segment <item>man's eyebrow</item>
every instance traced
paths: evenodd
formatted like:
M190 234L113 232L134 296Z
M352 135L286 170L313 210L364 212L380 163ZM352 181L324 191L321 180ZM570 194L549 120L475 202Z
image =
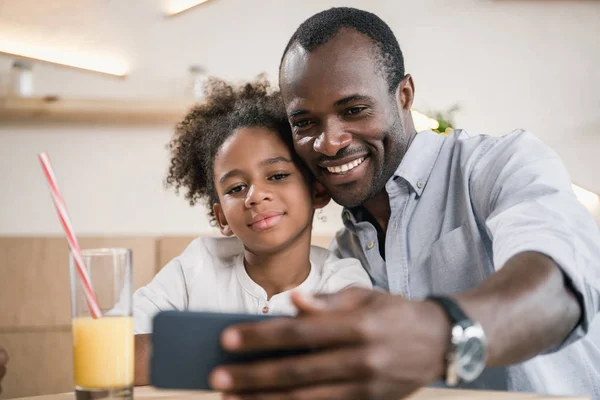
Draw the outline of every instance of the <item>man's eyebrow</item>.
M336 106L344 105L353 101L365 101L372 102L375 100L371 97L366 95L355 94L351 94L353 95L347 96L337 101L333 104Z

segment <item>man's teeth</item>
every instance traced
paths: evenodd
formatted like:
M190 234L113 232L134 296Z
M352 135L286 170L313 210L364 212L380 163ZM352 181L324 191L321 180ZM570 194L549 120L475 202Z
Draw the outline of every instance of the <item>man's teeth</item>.
M364 161L365 157L361 157L361 158L355 160L341 166L327 167L327 170L331 173L335 173L337 174L344 173L351 170L355 168L359 165Z

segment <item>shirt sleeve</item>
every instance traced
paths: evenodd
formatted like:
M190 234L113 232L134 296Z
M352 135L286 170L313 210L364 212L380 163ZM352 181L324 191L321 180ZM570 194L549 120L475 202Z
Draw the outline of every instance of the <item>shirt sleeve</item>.
M563 346L585 336L593 319L600 311L600 235L598 227L590 214L575 196L566 170L558 156L530 133L517 131L495 141L493 145L481 155L471 174L470 194L478 219L485 221L485 228L492 241L494 267L498 270L514 255L527 251L540 252L552 258L562 270L568 283L580 300L582 315L580 323L564 342Z
M326 280L323 286L322 293L333 293L352 287L357 287L369 289L373 288L371 280L359 260L352 258L338 259L335 256L336 260L328 266L332 271Z
M176 310L186 310L188 307L188 302L187 287L184 272L181 264L176 257L162 269L149 284L139 289L133 294L134 334L141 334L152 333L152 319L159 311Z

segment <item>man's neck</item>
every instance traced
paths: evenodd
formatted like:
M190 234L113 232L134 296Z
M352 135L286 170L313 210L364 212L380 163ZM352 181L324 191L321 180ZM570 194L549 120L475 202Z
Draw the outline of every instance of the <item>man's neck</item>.
M244 258L244 265L247 272L251 279L265 290L269 299L274 295L294 288L298 286L308 277L310 270L310 252L311 226L297 238L282 249L268 254L254 252L246 248Z
M376 221L384 232L388 229L387 228L391 213L391 210L389 202L389 196L384 188L381 192L365 202L363 206L371 215Z
M365 202L363 206L371 215L379 225L383 232L386 232L391 214L391 210L389 202L389 196L384 187L381 192ZM408 131L406 145L402 159L404 158L417 133L415 129L411 118L409 121L407 132ZM395 167L398 168L399 164Z

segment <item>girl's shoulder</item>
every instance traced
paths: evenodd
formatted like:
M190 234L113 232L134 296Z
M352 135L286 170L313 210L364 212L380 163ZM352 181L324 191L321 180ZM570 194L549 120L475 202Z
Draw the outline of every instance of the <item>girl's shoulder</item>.
M199 266L215 268L219 266L232 265L240 255L243 255L244 248L242 242L236 237L216 237L202 236L193 240L181 254L176 258L179 262L184 270L191 268L197 269Z
M351 286L356 286L370 288L372 287L371 280L359 260L352 258L340 258L332 252L326 249L315 246L311 246L311 250L310 257L312 268L315 268L325 291L336 291Z

